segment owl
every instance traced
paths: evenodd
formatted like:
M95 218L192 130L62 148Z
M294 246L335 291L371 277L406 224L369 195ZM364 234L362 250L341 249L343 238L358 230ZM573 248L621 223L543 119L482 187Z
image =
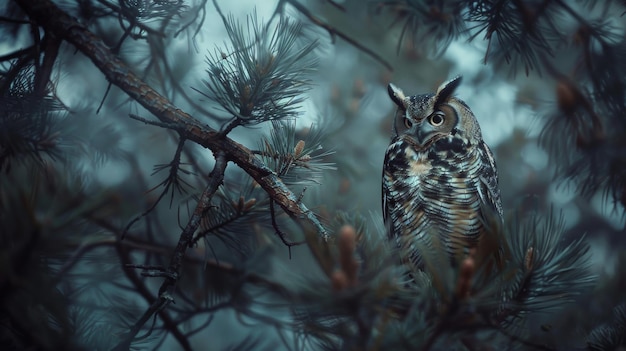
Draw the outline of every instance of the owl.
M435 242L441 243L453 261L461 255L467 255L472 248L476 248L486 229L487 218L502 222L502 210L496 165L492 152L483 140L478 122L469 107L461 100L452 95L461 82L460 76L442 84L435 93L411 96L405 96L401 90L392 84L388 86L389 96L398 107L394 119L392 140L386 151L384 163L382 188L384 219L390 238L396 240L398 246L407 251L412 263L420 266L421 255L420 250Z

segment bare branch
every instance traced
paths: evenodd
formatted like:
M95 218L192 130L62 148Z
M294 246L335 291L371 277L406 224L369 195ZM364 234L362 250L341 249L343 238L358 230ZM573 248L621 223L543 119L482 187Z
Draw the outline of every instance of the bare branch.
M305 240L296 242L289 241L287 238L287 234L280 229L276 220L275 210L274 208L273 201L270 200L270 204L271 222L276 234L277 234L285 246L287 246L289 250L289 257L291 260L291 247L301 245L306 243L306 241Z
M102 227L115 234L116 238L112 238L86 245L81 245L74 254L72 259L65 264L57 276L60 277L72 267L84 253L99 246L110 245L114 246L120 258L123 265L131 263L130 250L136 249L154 252L159 252L165 256L167 250L154 245L153 243L141 243L131 240L119 241L120 233L120 229L105 220L94 218L89 218ZM159 315L165 327L179 343L184 350L190 350L192 349L188 339L180 330L177 324L166 310L160 309ZM149 305L159 300L150 291L146 284L132 268L123 269L124 274L133 285L138 293L146 300Z
M14 23L17 24L27 24L30 22L26 20L16 19L4 16L0 16L0 22Z
M199 226L202 217L206 212L210 206L211 200L220 185L222 184L227 163L226 157L223 152L218 152L216 156L216 162L210 180L202 194L192 215L180 236L178 243L171 258L170 263L166 271L153 276L160 276L165 278L159 290L159 296L142 316L134 325L129 332L117 346L115 350L125 350L129 348L132 341L143 327L146 322L156 313L161 311L172 302L175 289L179 279L185 253L189 245L192 241L193 235Z
M335 35L343 39L358 49L362 51L373 58L384 66L390 71L394 71L392 65L388 62L381 56L372 50L364 46L360 43L327 23L316 17L304 6L295 0L288 0L286 1L295 8L312 22L316 25L326 30L334 41Z
M22 49L17 50L8 54L7 54L0 56L0 62L9 61L23 56L26 54L34 52L35 49L34 46L30 46L30 47Z

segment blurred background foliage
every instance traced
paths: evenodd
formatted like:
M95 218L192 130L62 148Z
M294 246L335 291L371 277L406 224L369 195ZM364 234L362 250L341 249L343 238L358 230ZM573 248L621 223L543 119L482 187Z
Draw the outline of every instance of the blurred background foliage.
M8 349L124 349L127 338L136 349L312 350L323 349L482 350L486 349L615 350L626 346L626 243L624 236L626 193L626 42L623 1L512 0L508 1L348 0L211 1L205 0L59 0L54 3L97 36L138 75L181 110L245 146L281 178L298 199L314 212L332 236L322 241L312 229L290 218L250 176L232 163L193 235L171 303L147 315L150 306L163 295L159 287L175 253L176 244L212 174L215 154L182 138L171 125L154 124L149 112L108 81L86 56L38 19L29 17L26 7L48 3L43 0L10 0L0 8L0 341ZM501 272L489 272L468 264L454 269L441 260L436 242L426 270L413 272L408 280L396 263L398 252L387 243L381 215L381 164L389 139L394 108L385 91L390 81L411 95L434 91L440 83L460 73L465 79L456 94L471 107L496 158L506 218L504 227L495 226L491 240L512 250Z

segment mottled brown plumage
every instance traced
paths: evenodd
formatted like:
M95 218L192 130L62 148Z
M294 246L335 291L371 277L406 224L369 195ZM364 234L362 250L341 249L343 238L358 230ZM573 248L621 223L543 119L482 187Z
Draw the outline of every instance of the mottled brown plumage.
M421 250L434 242L443 244L451 257L467 254L471 248L477 247L485 231L485 219L497 218L502 221L502 211L496 166L492 153L483 140L477 120L467 105L451 95L462 80L460 76L441 85L435 94L427 94L407 97L393 84L389 85L389 95L398 107L395 117L392 140L386 152L383 173L383 206L384 218L391 238L397 240L398 245L408 250L408 255L414 264L420 265ZM432 240L435 235L439 240Z

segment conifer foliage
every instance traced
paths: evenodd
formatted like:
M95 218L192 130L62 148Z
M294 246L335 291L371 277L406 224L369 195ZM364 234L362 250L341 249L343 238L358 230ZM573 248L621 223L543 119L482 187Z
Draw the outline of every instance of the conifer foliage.
M626 205L626 95L624 3L552 0L471 1L375 0L278 0L265 18L252 8L244 18L227 12L221 0L10 0L0 8L0 136L0 343L7 350L117 350L140 349L405 350L565 349L614 350L626 346L624 209ZM448 258L436 232L422 243L423 268L403 264L401 250L388 241L380 212L379 176L393 112L375 96L391 79L426 91L455 74L447 50L461 42L471 51L481 50L481 63L495 81L517 87L516 104L532 107L536 120L526 120L494 148L500 173L506 221L484 218L488 231L480 244L502 257L495 261L472 251L454 264ZM223 38L206 46L210 18L220 21ZM484 128L497 117L498 102L491 100L488 115L478 118ZM480 74L467 81L476 94L489 86ZM524 157L527 149L548 160L542 167ZM566 190L569 200L551 201Z

